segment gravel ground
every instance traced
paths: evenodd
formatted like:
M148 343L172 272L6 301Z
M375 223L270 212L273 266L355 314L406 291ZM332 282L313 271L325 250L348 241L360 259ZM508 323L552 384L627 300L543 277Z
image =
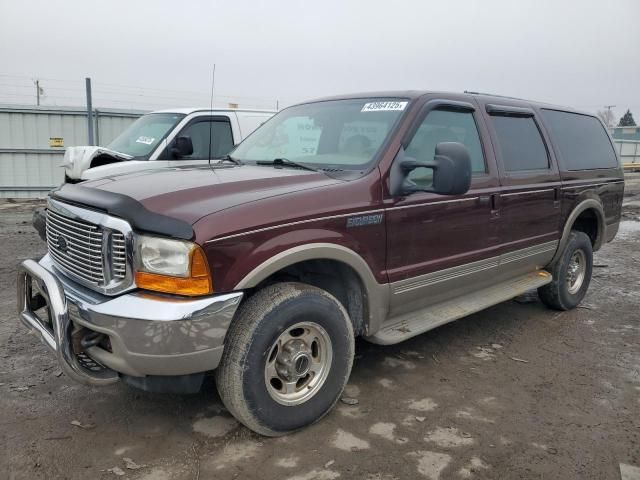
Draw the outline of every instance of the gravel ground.
M414 478L571 479L621 479L640 479L640 270L640 175L629 175L624 221L617 239L597 253L592 286L581 308L561 313L548 310L533 295L523 296L440 328L396 346L386 347L357 342L356 360L346 395L359 401L355 406L342 402L323 421L299 433L278 439L261 438L236 423L223 408L210 380L200 394L187 396L149 394L119 384L104 388L91 388L74 384L60 372L50 352L18 324L15 303L15 269L21 260L40 256L46 248L29 225L33 203L0 203L0 478L19 479L69 478L194 479L265 479L330 480L335 478L385 480Z

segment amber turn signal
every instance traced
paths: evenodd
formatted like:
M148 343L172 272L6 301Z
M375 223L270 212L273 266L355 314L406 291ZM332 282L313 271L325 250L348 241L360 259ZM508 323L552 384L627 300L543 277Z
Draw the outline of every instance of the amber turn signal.
M196 296L209 294L213 292L213 287L206 259L202 250L198 245L192 251L190 257L190 277L179 277L138 271L135 275L135 280L138 287L144 289L167 293L190 296Z

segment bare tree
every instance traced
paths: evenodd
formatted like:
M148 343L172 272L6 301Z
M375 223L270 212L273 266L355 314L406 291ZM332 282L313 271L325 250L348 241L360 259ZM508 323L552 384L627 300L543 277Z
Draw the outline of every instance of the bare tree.
M597 111L597 115L607 127L613 127L614 125L615 120L614 115L611 109L608 109L604 110L599 110Z

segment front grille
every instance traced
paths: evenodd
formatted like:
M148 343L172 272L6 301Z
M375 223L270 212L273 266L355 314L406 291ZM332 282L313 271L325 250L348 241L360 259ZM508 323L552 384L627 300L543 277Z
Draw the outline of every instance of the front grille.
M77 282L105 295L115 295L134 288L132 251L133 245L133 232L129 223L123 219L97 211L83 208L53 199L49 199L46 211L46 237L50 259L58 270L72 278Z
M102 256L103 232L101 227L78 219L70 219L47 208L47 219L46 226L48 250L56 264L65 270L95 285L103 285L105 280Z
M112 265L113 277L119 279L124 279L126 275L126 254L125 239L123 233L113 233L111 238L112 244Z

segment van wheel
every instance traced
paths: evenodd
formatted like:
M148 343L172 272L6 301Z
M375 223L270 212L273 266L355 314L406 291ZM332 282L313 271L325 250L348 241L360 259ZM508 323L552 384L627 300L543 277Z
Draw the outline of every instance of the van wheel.
M280 283L265 287L247 300L240 308L228 331L221 363L216 372L216 384L224 405L240 422L257 433L268 436L278 436L294 431L317 421L330 411L339 398L350 375L354 354L354 334L352 324L345 309L332 295L321 289L300 283Z
M578 231L572 231L561 257L552 267L551 272L553 278L552 282L538 289L539 296L545 305L558 310L567 310L575 308L583 299L587 291L591 279L593 264L593 258L592 245L590 239L585 233Z

